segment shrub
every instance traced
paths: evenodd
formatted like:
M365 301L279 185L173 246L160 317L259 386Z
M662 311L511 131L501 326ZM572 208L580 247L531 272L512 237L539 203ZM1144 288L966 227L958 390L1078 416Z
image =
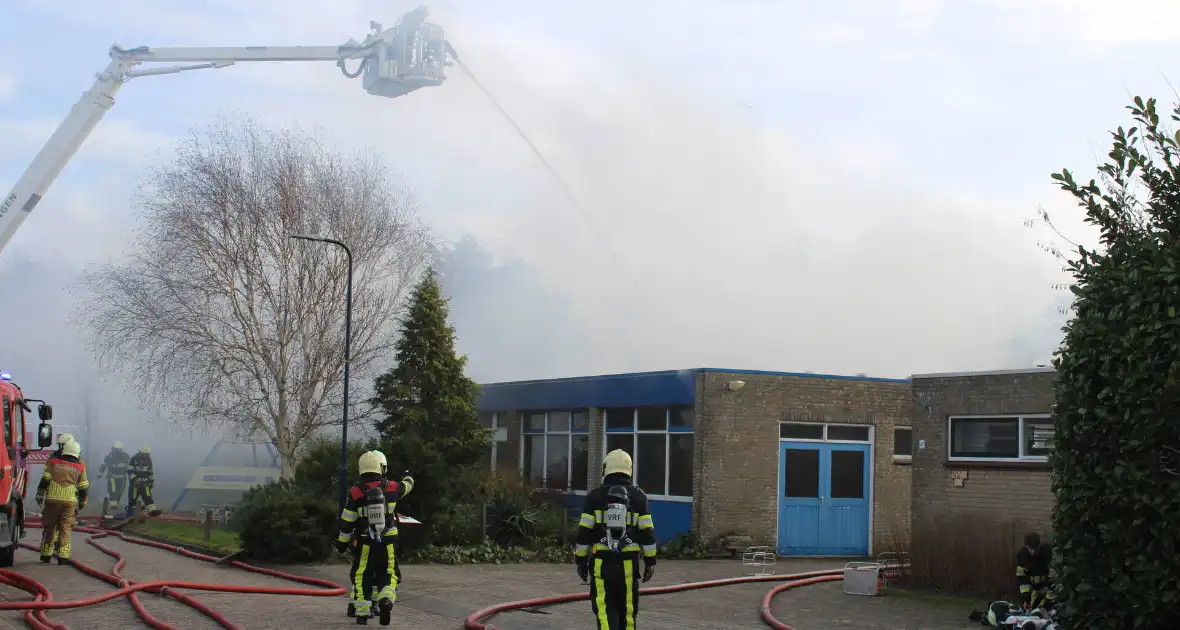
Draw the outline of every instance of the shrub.
M913 547L908 549L901 545L890 551L909 552L911 563L909 574L901 579L920 588L927 588L950 594L978 596L994 600L1016 597L1015 558L1025 532L1032 530L1022 523L995 524L966 514L953 514L915 533Z
M339 463L341 443L339 438L322 436L311 439L307 442L298 461L294 478L296 483L313 494L328 499L337 500L339 477ZM355 483L358 474L357 463L361 454L375 445L352 439L349 443L349 455L348 484Z
M572 564L574 559L573 547L548 546L535 549L524 547L502 547L486 539L482 543L472 546L445 545L428 547L406 554L403 561L411 564L418 563L453 564L496 564L540 562L545 563Z
M336 502L316 495L298 486L291 479L278 482L255 487L245 493L234 514L241 527L239 537L243 548L249 557L256 560L279 562L315 562L327 558L331 551L337 525Z
M1180 424L1175 417L1180 404L1180 246L1180 137L1159 117L1155 100L1136 97L1130 109L1136 126L1115 131L1108 162L1099 167L1101 182L1079 183L1068 170L1051 176L1084 208L1086 221L1100 230L1099 248L1077 247L1077 257L1067 262L1074 279L1074 317L1065 327L1064 343L1053 364L1057 371L1052 461L1057 505L1053 518L1057 537L1054 555L1061 601L1071 614L1064 627L1100 630L1176 627L1176 608L1180 598L1180 470ZM1180 121L1179 105L1171 111L1172 122Z
M441 546L469 546L479 544L483 538L483 534L480 530L482 523L481 507L469 502L460 502L446 501L441 504L428 528L432 545Z
M707 545L690 533L686 534L682 533L677 535L659 548L659 557L669 559L699 559L708 557Z

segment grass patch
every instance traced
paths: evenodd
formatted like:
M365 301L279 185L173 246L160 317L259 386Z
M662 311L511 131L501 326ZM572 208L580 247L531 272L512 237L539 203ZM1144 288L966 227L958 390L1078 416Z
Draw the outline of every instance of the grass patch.
M180 545L193 545L228 554L239 551L241 547L237 532L223 528L216 527L211 531L210 539L206 541L204 535L204 526L200 524L153 520L149 520L145 522L132 525L127 528L128 532L134 534L140 534L160 539Z

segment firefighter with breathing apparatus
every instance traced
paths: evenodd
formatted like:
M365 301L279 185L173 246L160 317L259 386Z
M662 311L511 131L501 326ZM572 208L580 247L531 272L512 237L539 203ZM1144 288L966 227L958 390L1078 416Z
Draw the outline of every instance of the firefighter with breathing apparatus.
M599 630L634 630L639 597L640 556L644 564L642 582L648 582L654 574L657 550L654 526L646 494L632 483L632 458L626 451L616 449L607 454L603 466L603 484L588 493L580 519L575 551L578 576L584 581L590 581L590 599Z
M1024 535L1023 545L1017 555L1016 574L1023 607L1027 610L1051 610L1055 603L1051 568L1052 550L1050 545L1041 542L1040 535L1034 532Z
M61 433L58 438L58 445L56 450L50 456L47 463L61 458L65 445L76 441L72 435L67 433ZM53 552L56 556L60 549L60 542L57 538L57 534L55 531L50 533L53 541ZM79 454L79 462L81 460Z
M57 546L58 564L69 564L71 553L70 535L79 511L86 506L89 487L84 464L80 459L81 449L76 441L71 440L62 444L61 453L47 462L36 493L36 501L42 508L43 535L40 550L40 561L46 563L50 562Z
M145 444L140 447L139 452L132 456L129 461L129 467L127 473L130 479L129 503L127 513L127 518L131 518L141 502L149 516L159 516L162 512L154 503L152 492L154 485L154 471L150 446Z
M378 451L368 451L360 456L358 464L359 480L350 488L339 519L339 533L335 543L338 552L345 553L351 549L350 592L349 615L355 616L357 624L364 625L373 614L371 599L376 592L377 612L381 625L389 625L399 583L396 564L396 547L398 532L396 517L396 503L412 491L415 481L406 471L399 482L385 478L385 456Z
M109 505L118 506L126 489L128 470L130 466L130 456L123 448L123 444L117 440L101 465L99 471L100 478L106 475L107 479L106 489L108 495L103 499L102 512L103 518L110 518Z

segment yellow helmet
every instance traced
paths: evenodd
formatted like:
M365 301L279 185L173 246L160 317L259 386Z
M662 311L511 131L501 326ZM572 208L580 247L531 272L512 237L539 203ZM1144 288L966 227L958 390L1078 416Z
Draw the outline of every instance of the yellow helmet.
M386 474L388 467L387 459L385 455L380 450L374 450L370 452L372 452L378 459L380 461L381 471L382 474Z
M71 456L76 458L80 457L80 445L75 441L71 440L65 443L62 448L62 455L67 456Z
M150 445L145 444L140 447L139 451L140 453L149 454L151 453L151 449Z
M64 445L70 442L74 442L75 440L71 434L65 433L59 434L58 442L59 446Z
M117 450L121 450L123 449L123 445L121 441L115 441L113 444L113 448Z
M358 462L358 470L361 475L369 473L381 474L383 465L383 456L379 457L379 453L375 451L368 451L361 455Z
M604 459L603 468L603 476L614 474L624 474L628 476L632 476L632 458L625 450L617 449L608 453Z

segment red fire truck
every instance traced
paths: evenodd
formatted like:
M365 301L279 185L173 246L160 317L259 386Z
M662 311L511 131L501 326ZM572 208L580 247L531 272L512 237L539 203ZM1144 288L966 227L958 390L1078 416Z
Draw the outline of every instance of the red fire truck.
M0 402L3 425L3 447L0 451L0 567L13 567L18 542L24 535L26 493L28 486L28 467L30 454L50 446L53 441L52 428L48 422L52 419L52 407L41 400L25 398L19 386L15 384L8 373L0 373ZM26 413L32 413L29 403L38 403L37 414L39 419L36 447L26 444Z

